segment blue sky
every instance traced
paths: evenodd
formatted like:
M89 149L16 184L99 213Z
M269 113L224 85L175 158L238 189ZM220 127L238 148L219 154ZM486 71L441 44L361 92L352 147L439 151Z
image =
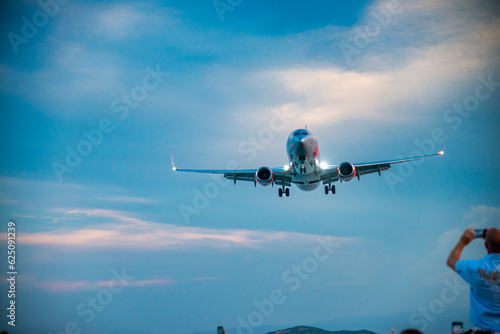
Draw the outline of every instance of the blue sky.
M2 105L2 162L0 166L0 220L15 219L18 228L17 325L12 333L56 333L80 329L86 333L209 333L222 324L233 333L263 333L268 330L307 324L330 330L366 328L383 334L409 327L425 328L425 333L443 333L454 320L468 324L468 291L445 264L447 255L466 227L500 226L499 109L500 94L498 2L490 1L314 1L219 1L209 1L110 2L94 1L66 3L23 1L3 5L0 97ZM290 132L307 124L319 141L321 156L327 163L378 161L441 151L443 134L446 138L446 155L417 164L397 165L380 177L375 174L337 185L337 195L326 197L321 189L307 194L292 186L290 198L278 198L276 188L226 182L220 177L171 172L171 152L178 167L222 169L232 162L243 168L286 165L285 141ZM484 256L483 242L476 241L463 252L464 259Z

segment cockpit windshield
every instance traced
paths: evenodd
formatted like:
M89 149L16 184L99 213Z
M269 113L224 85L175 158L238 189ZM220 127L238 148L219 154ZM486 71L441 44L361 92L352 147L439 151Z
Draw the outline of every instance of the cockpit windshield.
M308 135L308 132L304 130L298 130L294 132L293 136L306 135Z

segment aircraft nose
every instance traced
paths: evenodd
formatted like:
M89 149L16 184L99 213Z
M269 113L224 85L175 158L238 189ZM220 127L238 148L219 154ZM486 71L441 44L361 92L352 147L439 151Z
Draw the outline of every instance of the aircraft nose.
M294 144L295 143L306 142L308 140L309 136L307 135L301 135L293 137Z
M305 155L306 151L306 145L307 141L304 137L303 139L298 139L295 144L295 150L297 155Z

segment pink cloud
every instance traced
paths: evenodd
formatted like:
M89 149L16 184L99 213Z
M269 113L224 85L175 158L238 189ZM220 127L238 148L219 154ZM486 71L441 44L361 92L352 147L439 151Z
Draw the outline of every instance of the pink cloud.
M41 282L36 280L27 280L27 284L46 290L56 293L62 293L78 291L92 290L104 288L107 288L111 286L116 286L117 281L115 280L91 282L82 280L78 281L67 281L63 280L53 281L45 281ZM169 279L150 279L146 280L130 281L125 285L128 287L132 286L137 287L149 286L154 285L169 285L175 283L175 282Z
M76 210L59 210L65 212L65 219L77 217L82 220L86 220L92 217L109 219L109 223L95 225L80 229L65 228L48 232L30 233L24 233L17 236L17 241L22 244L41 245L59 247L80 247L129 248L144 249L161 248L165 249L197 246L219 248L244 247L251 248L260 248L265 244L278 247L284 243L290 243L306 245L315 242L319 236L292 232L260 231L221 229L217 229L183 226L149 221L133 217L130 213L111 210L94 209ZM348 242L352 239L344 238L333 238L337 242Z

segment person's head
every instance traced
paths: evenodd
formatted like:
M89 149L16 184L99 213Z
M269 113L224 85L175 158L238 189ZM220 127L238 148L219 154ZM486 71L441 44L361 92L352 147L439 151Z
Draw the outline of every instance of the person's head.
M401 330L400 334L422 334L424 333L420 331L415 329L406 329L402 331Z
M500 253L500 229L496 228L489 228L487 231L485 238L485 246L488 252L488 254L495 253Z

